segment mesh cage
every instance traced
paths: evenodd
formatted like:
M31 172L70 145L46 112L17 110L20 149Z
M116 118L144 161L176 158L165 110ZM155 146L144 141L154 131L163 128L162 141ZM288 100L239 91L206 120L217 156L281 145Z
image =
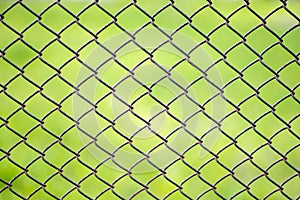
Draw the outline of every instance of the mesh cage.
M1 0L0 7L0 199L205 199L300 199L300 68L299 64L300 42L300 2L296 0L206 0L163 0L157 1L135 0L94 0L43 0Z

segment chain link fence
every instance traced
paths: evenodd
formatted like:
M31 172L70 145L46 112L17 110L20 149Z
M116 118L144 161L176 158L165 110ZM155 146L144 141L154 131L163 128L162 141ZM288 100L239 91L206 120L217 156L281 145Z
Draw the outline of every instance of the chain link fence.
M296 0L217 0L213 1L195 0L151 1L141 0L94 0L46 0L42 1L28 0L1 0L0 6L0 199L252 199L300 199L300 66L299 62L300 46L300 3Z

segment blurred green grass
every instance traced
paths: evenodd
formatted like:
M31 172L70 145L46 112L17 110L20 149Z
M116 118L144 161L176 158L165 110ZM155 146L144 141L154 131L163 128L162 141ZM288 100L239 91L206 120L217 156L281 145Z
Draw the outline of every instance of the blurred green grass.
M75 152L80 151L83 146L73 122L62 114L54 103L50 102L38 93L26 102L25 110L44 122L43 127L35 120L21 110L11 116L20 106L6 95L1 87L0 98L0 119L9 119L8 127L4 126L4 120L0 121L0 147L2 151L10 152L10 159L28 169L27 175L17 167L1 151L0 172L0 180L7 182L12 181L18 174L22 174L13 182L11 188L25 198L41 186L27 177L31 176L43 184L52 174L58 174L46 183L46 190L60 198L75 186L62 177L67 177L76 183L88 176L81 184L80 191L93 198L109 187L95 177L91 170L80 163L75 156L60 145L55 136L49 134L46 130L62 138L61 143ZM263 169L268 171L268 177L261 177L250 185L250 192L260 199L279 188L266 179L269 177L279 185L297 173L282 161L268 169L271 164L282 158L269 147L257 131L272 141L272 147L284 154L294 146L299 144L300 123L298 118L290 122L290 132L283 123L270 113L256 123L256 133L249 124L235 112L223 121L222 130L238 141L238 146L253 156L253 161L246 161L234 170L234 176L246 184L262 174L251 162L255 163ZM24 76L43 88L43 94L62 105L61 111L73 115L72 98L61 101L74 90L59 78L56 71L37 59L26 64L38 54L19 41L6 49L18 36L0 22L0 49L5 52L5 57L20 68L24 68ZM227 53L226 61L243 74L243 78L256 89L269 79L273 79L259 90L259 96L272 106L291 93L275 79L274 74L259 62L244 68L258 57L242 44ZM263 54L263 62L273 70L279 72L279 80L290 88L294 88L295 97L300 99L299 90L300 71L299 64L294 62L280 70L286 63L295 59L279 45L277 45ZM56 41L44 50L41 58L49 63L57 69L61 69L61 76L69 82L75 84L82 64L75 59L65 65L63 64L75 55ZM38 89L20 75L10 83L8 82L20 72L1 57L0 62L0 84L7 87L6 92L22 103ZM244 188L230 176L218 183L219 179L230 174L214 160L205 165L201 170L201 177L211 184L216 184L216 191L224 197L229 198ZM221 134L212 152L219 153L219 161L231 170L248 157L237 149L225 135ZM41 22L57 33L75 19L56 4L42 15ZM4 14L4 22L20 33L37 18L24 9L20 4ZM93 5L80 16L79 22L94 33L113 20L108 15ZM56 37L37 23L22 34L23 40L39 51ZM60 40L76 51L93 37L75 23L60 34ZM229 25L243 35L262 22L255 15L244 8L229 19ZM256 52L260 53L279 40L262 26L246 37L248 43ZM269 28L280 36L299 22L282 9L266 19ZM224 20L208 7L193 18L192 24L207 35ZM241 39L225 25L210 35L210 42L223 53ZM134 30L149 22L148 18L132 6L117 17L119 24L127 30ZM237 105L254 93L240 78L224 88L224 96ZM179 13L169 7L155 17L155 24L165 29L174 30L187 21ZM255 96L240 105L240 112L253 122L270 109ZM287 122L300 114L300 106L291 96L276 105L276 114ZM166 176L180 185L188 177L195 173L180 161L166 169ZM115 184L114 191L126 199L142 188L127 175ZM211 188L195 175L183 185L182 192L194 198ZM161 199L176 188L162 176L149 183L149 191ZM209 154L202 158L198 157L201 147L197 145L185 154L185 161L197 169L213 157ZM251 8L261 16L265 16L281 4L279 1L250 1ZM299 27L283 37L283 44L295 54L299 54L300 40ZM102 164L97 170L97 175L111 184L119 177L123 176L125 171L112 169ZM213 67L218 70L225 85L239 75L222 60ZM226 16L245 3L238 1L230 2L218 0L213 3L213 7ZM207 1L189 1L179 0L174 4L187 15L191 15ZM299 197L300 180L296 176L283 186L286 194L293 198ZM167 1L152 2L138 1L139 6L152 15L169 2ZM200 81L191 88L195 91L199 102L204 103L211 95L207 89L203 89L206 83ZM175 56L168 56L158 50L153 59L167 68L179 59ZM113 24L98 35L98 41L103 42L123 32ZM61 4L76 15L91 2L85 1L79 2L63 1ZM131 1L120 1L108 2L104 1L101 5L113 15ZM184 76L186 80L195 79L198 75L187 62L174 70L181 74L188 71ZM127 74L116 65L116 70L107 73L103 78L111 84ZM48 7L51 2L21 1L38 14ZM80 159L94 169L100 162L85 150L80 153ZM178 31L197 42L201 42L206 39L187 26ZM286 156L289 163L299 170L300 149L296 148ZM161 172L155 171L131 176L145 184ZM122 62L130 66L144 58L142 53L124 56ZM28 145L45 152L44 160L63 170L62 175L40 158L36 162L31 161L40 156L38 152L32 150ZM79 58L84 61L97 46L94 42L80 51ZM204 44L202 48L207 52L213 62L223 57L208 45ZM210 120L201 116L201 124L196 135L200 137L210 126ZM288 1L288 8L300 17L300 4L296 1ZM0 194L0 199L14 199L18 198L8 189L4 189ZM52 199L41 188L31 199ZM113 117L108 101L98 110L108 116ZM110 136L114 131L110 130L105 134L116 144L121 144L125 141L116 136ZM64 199L85 199L76 189ZM0 1L0 13L13 3L10 1ZM100 198L105 199L117 199L110 189ZM150 199L149 195L143 190L135 199ZM218 198L212 190L202 197L208 199ZM143 141L135 141L142 147L148 148L159 141L149 141L149 146L143 145ZM156 94L160 98L172 98L158 89ZM171 195L169 199L183 199L178 191ZM153 104L147 102L137 109L141 112ZM230 104L226 103L226 115L235 110ZM251 198L246 191L237 196L241 199ZM284 198L279 191L272 195L273 199ZM27 138L26 145L14 131ZM207 112L212 112L212 104L207 104ZM99 97L105 94L106 90L99 89ZM0 190L6 187L5 182L0 182ZM253 153L258 147L265 144L257 152ZM165 129L164 134L168 133L170 129ZM221 151L226 145L230 145L225 150ZM291 131L299 136L292 136ZM50 76L55 77L47 82ZM238 137L243 130L247 131ZM54 145L45 151L50 144ZM71 159L68 165L63 165ZM179 126L174 122L172 126ZM11 148L19 142L17 147Z

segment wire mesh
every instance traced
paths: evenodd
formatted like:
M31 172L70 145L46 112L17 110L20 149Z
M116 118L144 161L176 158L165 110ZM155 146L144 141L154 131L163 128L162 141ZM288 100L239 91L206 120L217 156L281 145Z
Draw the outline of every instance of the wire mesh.
M55 1L6 0L0 2L0 157L0 199L219 199L300 199L300 116L300 68L299 64L300 44L300 3L296 0L260 1L249 0L239 1L218 0L214 1L178 0L149 2L140 0L126 1L70 1L59 0Z

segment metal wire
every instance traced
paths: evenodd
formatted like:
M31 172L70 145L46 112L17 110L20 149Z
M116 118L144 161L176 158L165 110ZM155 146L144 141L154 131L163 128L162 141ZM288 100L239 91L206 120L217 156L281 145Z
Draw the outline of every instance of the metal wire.
M191 2L195 8L188 10L178 1L167 1L149 6L138 0L127 2L106 4L99 1L67 2L62 1L44 2L39 7L28 1L17 0L1 3L0 51L1 55L0 96L1 100L0 121L0 199L161 199L185 199L218 198L223 199L246 198L260 199L276 198L299 199L300 173L299 157L300 145L299 123L300 109L300 85L299 40L300 13L290 5L300 5L295 1L280 0L272 5L270 11L264 13L250 0L239 1L232 10L222 9L222 3L210 1ZM158 31L164 39L155 48L150 50L136 39L149 26ZM168 67L158 61L156 55L166 44L180 52L181 58ZM139 68L148 62L163 74L149 85L137 76ZM118 88L130 79L144 91L129 101L118 93ZM124 63L117 53L132 44L143 53L135 64ZM185 85L173 76L182 63L187 63L198 74L194 80L189 80ZM120 72L124 72L125 76L118 78L114 84L100 75L99 70L109 62L115 64ZM94 78L104 89L99 98L95 101L84 95L83 86ZM109 56L94 68L85 60L87 53L94 47L103 49ZM179 91L167 101L160 95L154 94L155 86L167 80ZM111 118L100 104L110 97L115 99L126 108ZM191 89L202 81L214 89L214 93L200 101L191 94ZM175 41L176 35L187 29L197 43L192 49L186 50ZM201 47L206 48L212 56L212 62L203 68L190 57ZM136 136L144 131L150 131L156 139L155 145L147 150L136 144ZM135 108L148 97L161 108L148 118ZM116 49L111 49L103 41L111 36L108 30L113 28L127 37ZM183 132L194 141L181 152L171 145L171 138ZM162 115L177 124L164 134L152 128L152 123ZM105 125L94 133L84 128L82 124L89 114L95 114ZM129 148L141 156L128 167L117 159L117 153ZM173 154L172 161L164 165L157 164L152 157L153 153L163 147ZM184 118L179 117L173 107L178 108L177 104L183 97L196 108ZM117 124L129 115L141 124L138 129L127 134ZM201 115L210 126L201 132L193 132L188 124L196 117ZM215 118L209 109L211 103L219 99L226 105L226 112L219 118ZM284 22L283 31L279 32L269 21L280 12L282 17L291 18L295 23ZM88 107L79 116L74 117L71 107L74 95ZM117 137L119 142L114 149L107 149L101 141L101 134L111 138ZM216 130L220 133L216 147L208 147L204 140ZM89 12L94 9L103 17L91 26L84 20L86 15L92 20ZM133 172L137 167L145 162L152 171L143 176ZM129 11L134 14L129 20L140 17L146 20L133 27L134 22L126 22L123 16ZM39 31L32 41L28 36L35 26L49 35L49 39L44 39ZM219 69L224 83L216 83L210 74L213 69ZM101 160L90 157L90 148L95 148L106 155ZM79 82L75 80L77 73L82 66L87 74ZM11 18L19 12L24 12L24 20L17 23ZM175 15L164 23L159 18L170 11ZM223 29L228 30L231 37L218 41ZM55 21L59 29L44 19L57 14ZM190 159L201 149L207 155L202 158ZM234 23L236 15L245 18L246 24ZM246 23L249 16L258 21L254 26ZM256 43L263 43L271 38L271 42L260 49ZM85 138L86 144L78 139L78 131ZM211 20L200 15L210 12ZM83 41L78 41L77 35L84 35ZM239 51L248 53L239 59ZM105 168L106 164L119 170ZM254 76L247 72L254 69ZM262 30L261 36L254 35ZM198 89L195 94L204 93ZM244 11L250 15L240 15ZM208 19L208 25L202 25ZM271 54L274 49L278 54ZM217 24L209 24L214 20ZM231 36L235 38L232 44Z

